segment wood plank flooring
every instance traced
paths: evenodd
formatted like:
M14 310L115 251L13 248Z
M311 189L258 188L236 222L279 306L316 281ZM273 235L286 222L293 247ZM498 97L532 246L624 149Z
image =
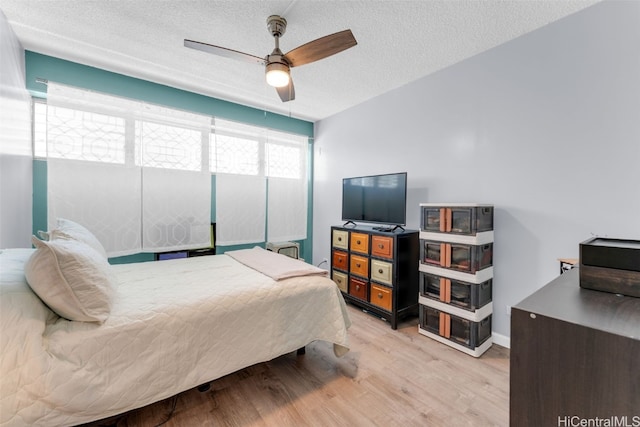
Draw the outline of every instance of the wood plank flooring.
M389 324L348 304L353 325L349 330L351 351L341 358L334 357L331 343L315 342L307 346L305 355L297 356L295 352L245 369L212 382L210 390L203 392L193 389L166 400L89 426L144 427L162 425L169 427L214 426L264 427L307 426L507 426L509 406L509 350L495 344L478 360L417 333L417 318L402 322L394 332Z

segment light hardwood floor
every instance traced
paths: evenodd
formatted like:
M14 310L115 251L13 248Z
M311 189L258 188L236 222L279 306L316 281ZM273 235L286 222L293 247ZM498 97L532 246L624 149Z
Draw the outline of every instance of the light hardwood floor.
M305 355L288 354L266 363L258 364L212 382L209 391L190 390L171 398L111 420L90 425L143 426L155 426L163 423L175 404L175 409L164 425L168 427L214 426L297 426L507 426L509 406L509 350L494 344L482 357L476 359L417 333L417 318L409 319L393 331L387 323L348 304L353 325L349 331L351 351L341 358L334 357L331 344L316 341L308 346Z

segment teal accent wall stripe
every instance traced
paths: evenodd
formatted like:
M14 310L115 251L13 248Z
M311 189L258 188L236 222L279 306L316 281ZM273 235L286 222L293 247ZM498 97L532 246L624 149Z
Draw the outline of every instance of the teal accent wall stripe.
M251 107L246 106L167 86L30 51L25 51L26 87L34 97L46 98L47 86L37 80L52 81L68 85L166 106L286 132L308 136L310 140L310 161L313 161L313 140L314 124L308 121L297 119ZM34 232L47 229L47 166L45 160L34 160L33 227ZM312 176L310 171L308 213L307 240L300 241L301 257L311 263L312 257ZM153 254L138 254L129 256L110 259L111 264L154 260ZM216 175L212 175L211 219L214 223L216 218L215 193ZM237 246L218 247L220 253L230 250L256 246L254 245L241 245ZM264 247L264 243L256 245ZM314 169L311 162L310 170Z
M313 247L313 184L314 177L313 173L314 157L314 148L312 140L310 139L308 149L308 163L310 166L308 172L308 179L310 183L307 196L308 200L307 205L307 237L306 241L300 241L300 256L309 263L313 263L312 251Z
M113 265L116 264L120 264L137 263L142 262L155 261L155 254L149 253L139 253L136 254L118 257L113 258L109 258L109 263Z
M216 221L216 175L211 174L211 189L212 193L211 198L211 222L215 223Z
M33 191L32 214L32 220L33 234L37 236L37 231L41 230L45 231L48 230L47 217L47 162L43 160L33 160Z
M47 90L46 84L37 82L38 78L82 88L190 111L255 125L313 137L313 123L222 100L112 72L29 51L25 51L26 75L26 87L35 96L43 97Z

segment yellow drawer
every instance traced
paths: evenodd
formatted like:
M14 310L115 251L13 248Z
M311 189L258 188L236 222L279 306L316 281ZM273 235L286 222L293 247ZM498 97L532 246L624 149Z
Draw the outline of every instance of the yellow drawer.
M357 255L351 255L350 260L350 273L358 275L362 277L368 278L369 271L368 266L369 268L369 259L365 257Z
M371 275L370 273L371 280L385 284L392 285L393 281L393 264L388 262L372 259L371 262Z
M370 303L388 311L392 311L392 290L386 287L377 285L372 283L370 287Z
M369 254L369 236L368 234L352 232L350 237L351 249L352 252L357 252L365 254Z
M337 271L334 270L332 274L332 278L335 283L336 283L338 287L342 292L347 293L348 291L348 276L344 273Z
M346 250L348 249L348 233L347 231L339 230L333 230L332 235L332 243L333 247L334 247Z

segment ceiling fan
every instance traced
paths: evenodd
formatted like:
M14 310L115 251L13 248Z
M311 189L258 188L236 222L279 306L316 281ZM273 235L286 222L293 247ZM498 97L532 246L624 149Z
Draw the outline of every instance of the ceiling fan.
M320 60L357 45L357 41L349 29L322 37L302 45L284 54L279 47L279 38L285 33L287 22L282 16L272 15L267 18L267 28L275 39L275 49L263 58L234 50L201 42L185 39L184 46L229 58L236 59L265 66L266 78L267 83L276 88L278 95L284 103L295 99L295 92L293 82L290 75L290 68L299 66Z

